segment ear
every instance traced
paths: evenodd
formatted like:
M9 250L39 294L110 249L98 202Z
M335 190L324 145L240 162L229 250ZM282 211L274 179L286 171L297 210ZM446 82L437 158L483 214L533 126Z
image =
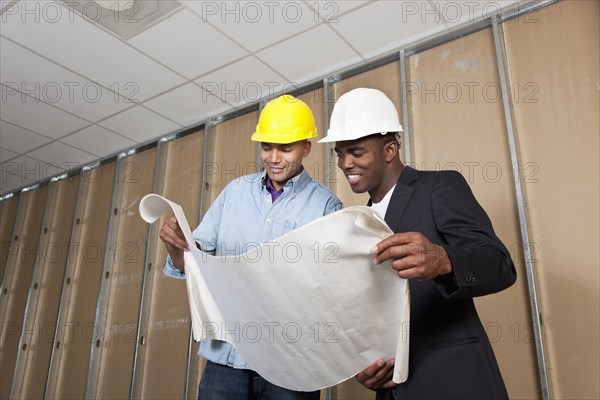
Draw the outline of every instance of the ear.
M399 148L398 143L396 140L392 140L394 141L390 141L384 145L384 155L386 162L390 162L396 158L398 157Z
M303 150L302 154L303 158L307 157L310 153L312 148L312 142L308 140L306 140L303 145Z

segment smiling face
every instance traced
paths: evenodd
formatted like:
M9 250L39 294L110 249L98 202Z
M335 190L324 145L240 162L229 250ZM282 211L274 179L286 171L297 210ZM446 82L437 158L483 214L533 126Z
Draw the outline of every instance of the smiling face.
M278 190L286 184L288 180L298 175L301 171L302 163L302 159L307 156L310 152L312 144L307 140L304 140L287 144L266 143L262 141L261 146L261 159L269 177L271 180L275 189Z
M335 151L338 158L338 165L346 177L354 193L368 192L372 200L376 202L380 201L393 186L399 177L399 172L392 170L401 164L398 158L398 146L394 139L390 141L390 136L386 137L377 134L361 138L356 140L336 142Z

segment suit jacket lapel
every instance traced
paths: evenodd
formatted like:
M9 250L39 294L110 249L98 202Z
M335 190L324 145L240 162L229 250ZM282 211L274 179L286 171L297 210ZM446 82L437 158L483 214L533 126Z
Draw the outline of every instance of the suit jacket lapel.
M385 220L388 225L393 231L397 231L398 226L415 189L411 185L417 178L416 173L417 171L406 165L398 181L393 193L385 216Z

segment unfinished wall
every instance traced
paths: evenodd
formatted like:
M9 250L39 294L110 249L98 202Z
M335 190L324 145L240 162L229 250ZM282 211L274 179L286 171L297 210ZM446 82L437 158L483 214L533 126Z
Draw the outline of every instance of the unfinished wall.
M111 196L113 191L115 163L108 164L85 171L81 174L78 198L72 227L71 242L62 289L52 356L49 366L48 382L45 394L46 398L67 399L84 399L91 348L93 339L96 308L102 273L102 263L106 240L109 217Z
M511 398L537 398L541 397L520 227L523 222L529 229L533 267L539 286L539 301L551 389L555 398L599 398L600 365L598 305L599 301L599 130L599 3L595 1L564 1L502 24L517 151L517 163L511 157L493 33L489 28L406 57L408 104L402 104L399 61L395 61L352 76L331 78L326 86L298 96L313 109L320 138L337 97L357 87L375 87L385 92L395 103L400 114L406 109L411 130L411 164L419 169L452 169L461 171L492 220L497 234L510 250L518 270L518 282L507 291L475 300L493 345ZM196 398L204 361L197 356L198 344L190 341L190 320L184 281L167 278L161 272L166 253L158 237L160 221L149 227L138 215L139 199L154 191L182 204L193 228L228 182L259 169L258 144L249 140L258 120L258 110L230 118L209 120L203 130L173 138L85 171L78 176L46 184L0 202L0 283L0 318L2 322L0 346L0 398ZM319 145L314 140L312 154L303 162L311 176L334 189L346 206L367 204L368 196L354 194L337 167L333 146ZM351 379L331 389L331 399L374 399L375 395ZM526 203L526 221L519 221L513 169L519 167Z
M599 242L599 138L600 134L599 111L600 69L599 64L600 34L599 27L600 3L593 1L565 1L538 11L527 20L523 18L504 24L511 87L521 90L514 109L523 170L523 178L535 258L534 263L540 287L540 305L546 341L550 383L556 398L570 399L599 398L600 355L599 286L600 277Z

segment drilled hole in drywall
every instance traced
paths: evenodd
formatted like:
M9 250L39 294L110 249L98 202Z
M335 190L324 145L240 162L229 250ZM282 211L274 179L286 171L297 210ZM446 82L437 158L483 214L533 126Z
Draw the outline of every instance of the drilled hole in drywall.
M45 226L43 231L45 235L46 234L48 233L48 228L46 227Z
M102 342L98 339L96 342L96 347L99 348L101 343Z
M15 235L14 237L14 241L17 241L18 239L18 235Z
M143 335L141 338L140 336L139 343L140 345L144 345L145 343L145 338Z
M22 346L22 350L25 351L27 347L27 344L23 344Z
M66 280L66 284L69 285L70 285L71 281L71 278L67 278Z
M81 218L77 218L76 221L76 225L80 225L81 220L79 219Z
M56 349L59 349L60 345L60 342L56 342Z
M209 186L210 186L208 182L206 182L205 185L205 190L209 190Z
M110 275L109 271L108 270L105 274L105 278L108 279Z
M113 211L114 215L117 215L118 213L118 209L116 208L115 207Z
M38 283L34 283L33 287L35 291L36 289L37 291L38 285Z
M148 263L148 267L147 265L148 271L150 271L152 270L152 263Z

